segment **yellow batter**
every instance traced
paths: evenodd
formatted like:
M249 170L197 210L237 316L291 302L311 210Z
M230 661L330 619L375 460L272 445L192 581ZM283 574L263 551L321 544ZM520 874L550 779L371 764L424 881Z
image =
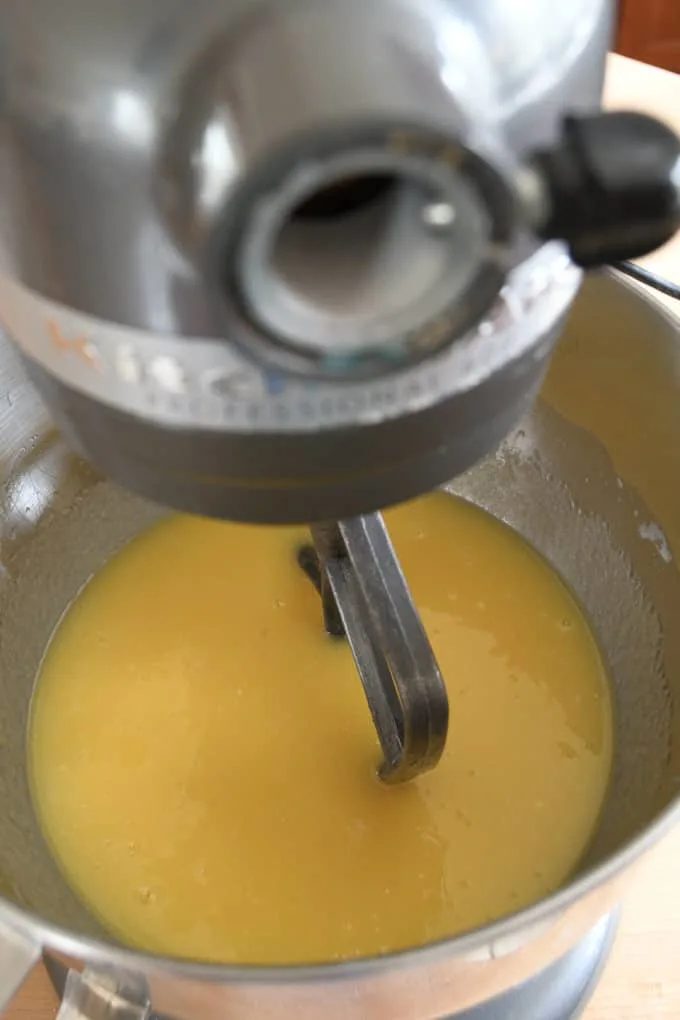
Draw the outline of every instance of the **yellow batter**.
M203 959L252 963L309 962L378 953L450 935L523 907L559 886L578 862L593 832L607 784L611 755L611 705L602 661L585 621L567 589L535 552L502 524L468 504L437 494L387 514L387 521L448 685L451 713L447 751L436 771L404 787L384 787L374 775L380 751L347 646L321 632L319 599L294 560L305 531L265 529L174 516L135 540L91 581L62 621L47 652L33 708L30 750L35 799L48 838L71 883L101 920L124 940L150 950Z

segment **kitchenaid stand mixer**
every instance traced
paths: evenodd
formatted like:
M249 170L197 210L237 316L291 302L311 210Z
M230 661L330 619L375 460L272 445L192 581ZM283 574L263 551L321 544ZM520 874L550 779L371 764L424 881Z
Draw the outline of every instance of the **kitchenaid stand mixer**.
M326 629L347 635L384 751L383 779L400 782L436 765L446 738L448 707L443 683L378 510L441 485L492 450L532 404L584 268L597 267L654 250L677 230L680 206L680 146L672 134L648 117L597 113L611 18L610 3L578 0L565 8L457 0L322 0L99 3L0 0L0 308L3 324L55 419L74 446L113 479L156 502L193 513L263 523L310 522L312 539L300 562L320 590Z

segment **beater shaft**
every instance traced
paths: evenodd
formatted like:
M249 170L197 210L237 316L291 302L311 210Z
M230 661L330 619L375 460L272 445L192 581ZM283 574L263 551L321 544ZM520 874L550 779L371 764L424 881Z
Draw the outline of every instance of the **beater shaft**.
M300 563L319 588L322 599L326 629L335 636L344 631L351 648L385 758L378 774L389 783L405 781L436 766L444 748L448 725L448 700L442 677L381 515L371 514L311 527L319 570L310 570L310 547L302 551Z

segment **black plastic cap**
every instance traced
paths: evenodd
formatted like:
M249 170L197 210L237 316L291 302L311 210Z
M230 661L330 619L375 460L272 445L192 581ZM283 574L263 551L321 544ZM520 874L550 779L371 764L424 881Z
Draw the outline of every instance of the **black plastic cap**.
M653 118L638 113L616 112L584 117L570 117L565 120L562 139L554 148L536 153L530 164L540 175L549 200L549 216L539 233L547 239L561 239L567 241L572 259L581 267L590 268L645 255L667 242L680 226L680 142L672 130Z

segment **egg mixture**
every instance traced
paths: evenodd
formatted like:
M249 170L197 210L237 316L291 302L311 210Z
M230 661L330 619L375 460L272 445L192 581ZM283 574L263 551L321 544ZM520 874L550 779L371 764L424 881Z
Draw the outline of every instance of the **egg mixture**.
M65 615L47 650L34 697L29 746L35 803L49 844L73 888L104 925L123 941L152 951L203 960L252 964L309 963L378 954L450 936L514 912L556 889L575 868L591 840L606 790L612 755L612 716L607 678L597 644L573 596L544 560L516 534L479 508L439 493L387 512L387 525L447 684L450 712L447 748L436 769L403 786L386 786L375 775L381 752L348 645L323 633L319 598L295 560L305 529L253 527L180 516L165 519L133 541L90 581Z

